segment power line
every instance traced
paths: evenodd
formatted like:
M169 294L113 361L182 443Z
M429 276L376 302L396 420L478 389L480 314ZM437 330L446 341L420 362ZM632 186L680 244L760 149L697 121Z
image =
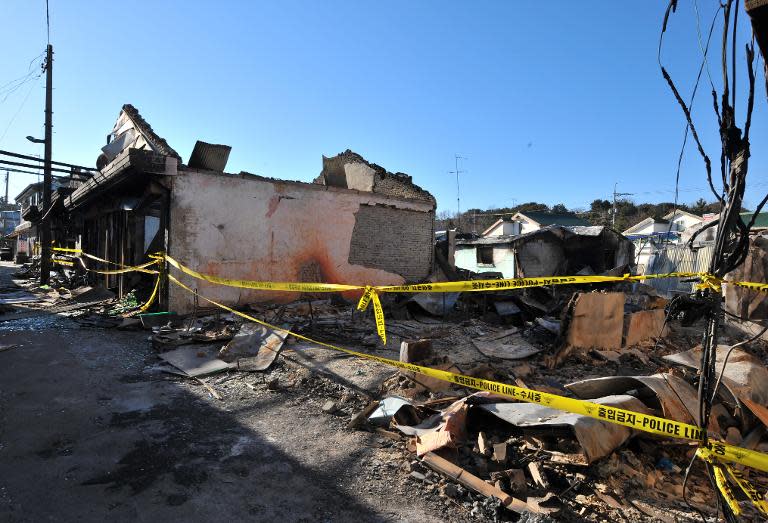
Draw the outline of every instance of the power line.
M0 93L6 89L10 89L15 86L11 84L16 84L25 80L35 73L35 71L28 71L26 74L18 78L11 80L4 84L0 86Z
M32 164L30 164L5 160L0 159L0 164L5 165L9 165L18 167L33 168L38 168L40 167ZM69 174L73 172L73 169L51 168L51 171L65 173ZM77 173L80 174L86 174L84 173Z
M38 157L34 156L17 153L3 150L0 150L0 156L9 156L15 158L34 161L39 163L44 161ZM51 161L51 164L61 166L68 167L85 171L96 171L96 169L91 168L79 165L56 161Z
M22 101L19 107L13 116L4 130L2 135L0 135L0 142L1 144L11 126L22 110L30 96L36 84L32 84L25 97Z
M17 83L13 85L4 90L0 90L0 96L4 96L1 102L5 102L11 95L22 87L26 84L35 80L41 77L43 73L40 73L35 76L33 71L25 77L24 80Z

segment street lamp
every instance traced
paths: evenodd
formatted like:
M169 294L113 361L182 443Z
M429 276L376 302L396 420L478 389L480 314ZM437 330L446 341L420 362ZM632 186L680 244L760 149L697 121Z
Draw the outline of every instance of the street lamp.
M50 117L51 113L50 108L50 65L52 60L51 55L51 47L49 44L48 49L48 80L46 92L46 139L40 139L30 136L26 136L27 140L33 143L45 145L44 181L43 184L43 215L39 225L40 233L41 252L40 269L40 281L41 285L46 285L49 281L52 255L51 248L51 233L49 213L51 208L51 132Z

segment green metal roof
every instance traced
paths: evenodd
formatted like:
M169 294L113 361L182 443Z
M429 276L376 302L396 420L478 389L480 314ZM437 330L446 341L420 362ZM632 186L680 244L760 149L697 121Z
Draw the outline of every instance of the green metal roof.
M520 214L530 218L536 222L543 226L553 225L572 226L587 226L591 225L589 222L573 214L552 213L536 211L532 212L527 212L521 211Z
M753 226L753 229L761 229L768 228L768 212L761 212L757 217ZM752 217L753 213L748 212L746 213L739 213L743 221L746 225Z

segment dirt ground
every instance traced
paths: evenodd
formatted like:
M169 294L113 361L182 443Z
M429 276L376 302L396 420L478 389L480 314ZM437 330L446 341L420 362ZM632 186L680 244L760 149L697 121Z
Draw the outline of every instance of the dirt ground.
M428 469L406 449L407 439L390 433L346 429L349 420L373 399L380 399L394 388L407 395L403 380L393 369L291 340L268 372L254 373L230 371L203 378L205 383L165 372L147 331L96 327L104 322L43 312L30 318L10 320L0 315L0 521L230 521L236 518L260 521L566 521L694 521L696 517L673 492L680 485L680 473L668 475L649 490L639 458L654 464L659 456L671 455L683 464L686 448L636 438L610 458L583 469L548 468L553 491L563 502L557 515L518 515L500 508L498 502L470 492ZM536 371L525 379L536 388L561 389L563 381L590 376L632 374L642 370L635 358L624 358L620 364L604 362L597 366L590 357L574 358L563 369L543 369L540 355L529 361ZM447 355L463 369L469 369L479 353L465 341L487 327L472 321L447 324L438 321L427 325L438 353ZM396 359L400 339L395 333L385 347L371 343L344 346ZM10 281L14 266L0 263L0 295L21 299L26 295ZM343 335L329 318L331 325L313 336ZM696 490L702 503L710 496L704 485ZM409 326L392 321L393 332ZM519 376L521 363L513 362L512 371ZM453 486L454 494L444 494L447 486Z
M323 399L250 378L215 384L224 401L216 400L198 383L160 372L146 333L83 328L69 319L49 316L0 323L0 346L18 345L0 353L0 521L236 521L444 521L447 508L442 500L412 495L407 474L389 475L404 464L393 442L370 433L343 430L349 417L322 412ZM450 519L462 521L462 514L452 509ZM10 268L0 267L7 280ZM312 357L302 354L298 362ZM252 389L244 384L256 381Z

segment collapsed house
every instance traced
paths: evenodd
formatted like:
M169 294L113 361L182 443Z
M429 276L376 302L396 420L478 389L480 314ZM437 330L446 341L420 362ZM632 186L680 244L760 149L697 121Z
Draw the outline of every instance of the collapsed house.
M123 266L143 263L152 252L164 251L184 265L208 275L245 280L389 285L426 279L432 271L435 200L431 194L415 185L409 175L391 173L350 151L323 160L322 174L312 183L274 179L246 172L225 173L230 147L197 141L187 165L167 142L158 136L132 105L124 105L97 164L101 172L75 189L71 194L54 200L56 214L54 232L57 244L71 246ZM222 286L196 280L189 284L205 296L233 306L262 301L288 301L296 299L295 293L270 292ZM124 294L152 276L139 273L94 276L98 283ZM193 295L174 285L163 285L162 306L182 313L193 308Z
M460 239L456 241L455 262L457 267L481 273L500 273L505 278L531 277L565 275L584 275L601 274L614 269L623 271L632 265L634 258L634 246L627 238L605 226L565 226L554 225L521 235L498 235L472 239Z

